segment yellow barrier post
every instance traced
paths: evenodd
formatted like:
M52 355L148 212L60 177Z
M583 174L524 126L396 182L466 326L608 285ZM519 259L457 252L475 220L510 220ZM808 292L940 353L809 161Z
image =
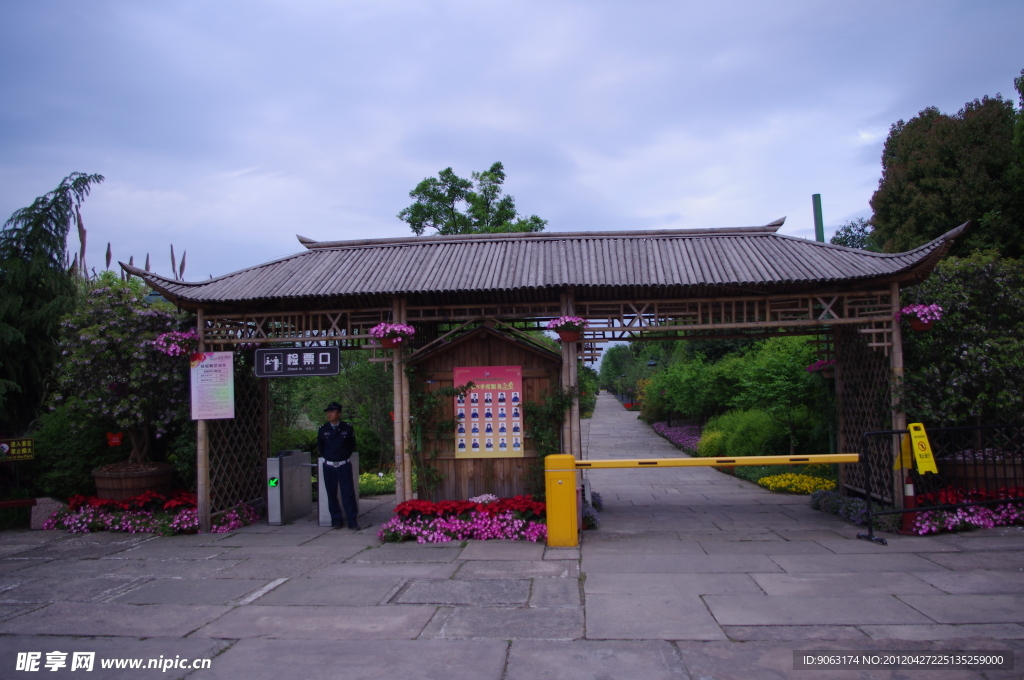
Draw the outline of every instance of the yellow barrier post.
M545 459L545 479L547 528L548 532L547 545L553 547L574 547L578 545L576 474L576 459L570 454L550 454Z

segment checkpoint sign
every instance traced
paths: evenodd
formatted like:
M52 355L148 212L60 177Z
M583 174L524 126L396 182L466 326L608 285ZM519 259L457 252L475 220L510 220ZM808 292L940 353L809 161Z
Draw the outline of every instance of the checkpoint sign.
M309 348L259 349L255 350L256 376L262 378L281 377L334 376L340 373L340 351L338 347L307 347Z
M919 423L914 423L907 426L910 431L911 447L918 472L923 473L929 472L934 473L938 473L938 471L928 439L923 424Z

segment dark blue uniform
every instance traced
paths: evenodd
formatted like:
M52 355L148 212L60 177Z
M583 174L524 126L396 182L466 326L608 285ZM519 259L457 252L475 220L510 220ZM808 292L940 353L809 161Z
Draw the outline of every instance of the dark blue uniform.
M328 422L318 430L318 446L320 454L325 460L323 468L324 483L333 526L341 526L344 519L347 519L348 526L354 529L357 525L357 509L350 458L356 447L355 433L352 424L342 421L335 426ZM339 487L341 494L341 504L344 510L344 518L337 497ZM336 466L329 463L343 463Z

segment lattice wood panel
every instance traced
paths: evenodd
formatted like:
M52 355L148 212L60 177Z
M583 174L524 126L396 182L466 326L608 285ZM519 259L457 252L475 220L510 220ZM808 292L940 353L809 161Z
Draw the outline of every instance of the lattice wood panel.
M235 376L235 419L209 420L209 452L211 503L211 512L218 512L243 502L251 501L262 496L264 489L264 469L266 453L264 419L265 396L260 380L252 376L251 367L241 366Z
M891 429L891 412L889 370L889 360L885 352L871 346L867 336L854 327L834 327L835 337L837 390L839 430L838 445L841 452L860 452L863 432ZM892 470L891 448L872 447L872 487L874 494L881 490L890 490ZM844 465L842 483L846 488L863 493L864 487L864 475L861 465Z

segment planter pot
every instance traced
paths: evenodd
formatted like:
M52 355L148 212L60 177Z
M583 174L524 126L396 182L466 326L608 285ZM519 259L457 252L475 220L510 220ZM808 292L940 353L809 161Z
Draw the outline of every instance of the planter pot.
M1019 486L1024 485L1024 462L1020 461L967 462L955 461L937 461L937 466L939 473L946 481L949 486L957 487L969 490L982 490L995 491L1001 488Z
M835 377L835 373L834 369L826 369L821 371L821 376L827 379L831 379Z
M558 331L559 338L563 342L579 342L582 335L582 331Z
M912 329L916 331L926 331L931 330L934 322L933 320L924 321L916 317L910 317L910 324Z
M396 338L389 338L385 337L380 339L381 344L384 348L391 349L395 348L401 345L401 342Z
M96 485L97 497L118 500L128 499L149 490L162 494L167 494L174 490L175 469L169 464L162 464L149 470L133 471L109 471L93 470L92 474Z

